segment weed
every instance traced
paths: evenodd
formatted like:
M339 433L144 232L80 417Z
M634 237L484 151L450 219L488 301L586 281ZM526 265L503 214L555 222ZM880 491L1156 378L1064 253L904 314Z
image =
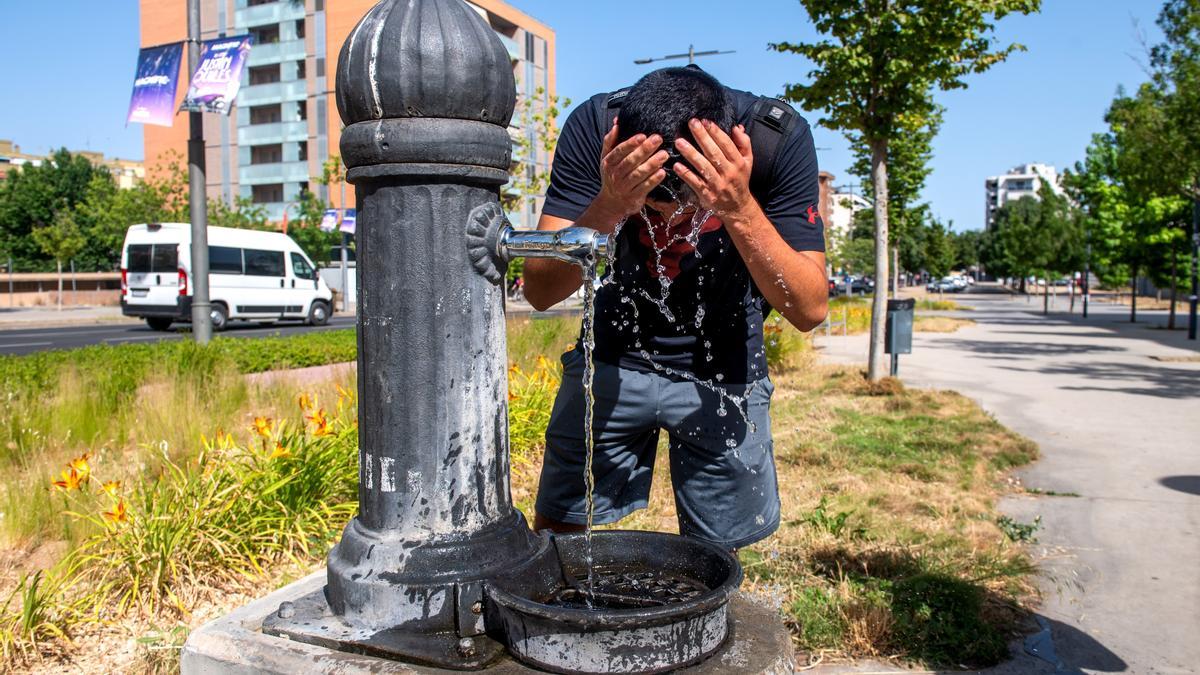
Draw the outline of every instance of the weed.
M833 512L829 510L828 496L822 496L821 500L811 513L799 521L818 530L839 538L845 533L852 538L859 538L865 536L867 530L860 526L848 529L849 518L854 514L854 510Z
M1013 542L1030 543L1037 543L1036 532L1041 528L1042 520L1041 516L1037 516L1031 523L1023 523L1008 516L1003 515L996 518L996 524L1008 539Z

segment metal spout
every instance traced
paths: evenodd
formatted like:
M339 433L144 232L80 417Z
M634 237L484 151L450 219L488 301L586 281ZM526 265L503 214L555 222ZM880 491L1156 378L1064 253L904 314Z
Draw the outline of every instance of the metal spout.
M594 266L599 258L607 255L611 245L611 236L586 227L570 227L555 231L535 231L515 230L507 226L501 234L498 250L499 254L505 262L517 257L532 258L551 258L585 267Z

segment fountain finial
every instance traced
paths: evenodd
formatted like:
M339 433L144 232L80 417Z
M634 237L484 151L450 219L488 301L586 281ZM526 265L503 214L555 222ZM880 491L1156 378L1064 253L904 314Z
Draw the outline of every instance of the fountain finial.
M481 16L461 0L384 0L371 9L351 32L340 53L336 77L337 105L344 125L373 120L412 117L434 117L489 122L507 128L515 107L515 84L511 58L500 39Z

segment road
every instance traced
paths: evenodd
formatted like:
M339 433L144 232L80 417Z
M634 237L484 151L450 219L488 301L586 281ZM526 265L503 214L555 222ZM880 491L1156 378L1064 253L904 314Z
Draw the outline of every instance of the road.
M143 323L118 323L46 328L19 328L0 331L0 354L23 354L52 349L68 349L97 344L115 344L139 342L155 342L163 340L177 340L189 335L186 324L179 324L164 332L153 331ZM355 324L355 316L334 316L327 326L317 327L305 325L298 322L282 322L272 325L239 322L231 324L227 330L217 334L224 337L250 338L277 335L287 335L305 332L353 328Z
M168 332L155 332L141 322L82 322L77 325L46 327L19 327L4 328L3 317L0 317L0 354L20 355L46 350L69 349L98 344L117 344L180 339L188 335L188 324L177 324ZM335 315L327 326L315 327L292 321L267 324L233 321L227 330L217 334L222 337L251 338L350 328L355 326L356 318L353 314ZM538 318L579 313L578 303L569 301L545 312L536 312L528 305L522 302L510 301L506 310L512 315L526 315ZM58 317L54 312L43 312L38 316ZM120 317L109 312L104 318Z
M1128 324L1128 307L1094 304L1088 321L1062 312L1041 316L1041 305L995 295L955 298L977 310L963 313L978 323L952 334L916 334L913 354L901 358L900 375L908 385L956 390L976 400L1004 424L1038 442L1042 459L1018 472L1024 486L1073 496L1017 495L1002 502L1000 509L1024 523L1043 518L1035 553L1042 571L1043 600L1038 613L1046 628L1040 648L1058 667L1028 654L992 673L1200 673L1200 363L1183 360L1197 357L1199 344L1186 340L1185 330L1164 331L1165 312L1139 313L1139 325ZM831 361L861 362L867 350L864 336L818 340Z

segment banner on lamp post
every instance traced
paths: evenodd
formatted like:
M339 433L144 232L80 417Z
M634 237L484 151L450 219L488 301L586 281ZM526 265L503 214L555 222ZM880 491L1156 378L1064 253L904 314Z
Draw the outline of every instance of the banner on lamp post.
M245 35L206 40L202 43L200 58L180 110L229 114L240 88L242 71L251 48L251 36Z
M127 124L131 122L171 127L175 113L174 104L182 54L182 42L164 45L142 48L139 53L135 78L127 119Z
M340 228L341 231L352 236L355 235L356 229L356 209L345 209Z
M329 209L324 212L319 225L320 229L325 232L331 232L336 230L338 226L338 213L336 209Z

